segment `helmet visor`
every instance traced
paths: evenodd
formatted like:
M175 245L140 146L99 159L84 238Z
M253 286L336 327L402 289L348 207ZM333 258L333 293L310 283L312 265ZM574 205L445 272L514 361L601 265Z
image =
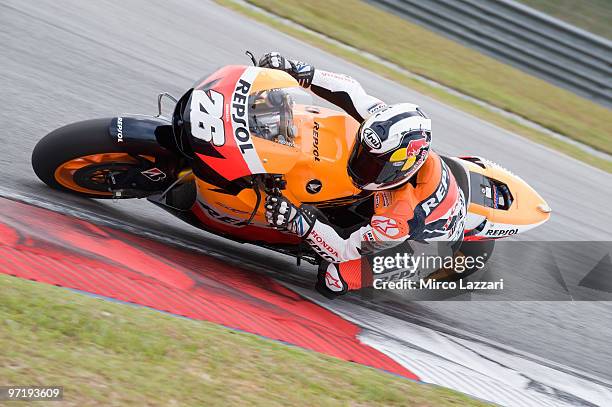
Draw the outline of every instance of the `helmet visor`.
M385 154L381 156L377 156L368 151L361 143L357 143L349 159L348 166L348 172L354 184L359 188L363 188L370 185L382 187L386 184L390 184L395 181L402 167L403 163L394 163L389 161L389 154Z

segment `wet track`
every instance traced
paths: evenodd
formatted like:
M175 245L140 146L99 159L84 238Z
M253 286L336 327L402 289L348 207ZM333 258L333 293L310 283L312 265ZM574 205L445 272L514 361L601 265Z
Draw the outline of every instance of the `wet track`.
M247 246L231 243L191 228L144 201L113 203L84 200L50 190L36 179L29 162L31 150L38 139L52 129L69 122L121 113L154 113L156 93L165 90L178 96L197 79L221 65L232 63L248 63L243 51L248 48L256 54L272 49L309 61L317 66L353 75L372 93L390 102L416 101L432 116L438 150L454 154L477 154L499 162L524 178L545 197L554 211L551 221L522 238L534 240L611 240L612 220L610 211L612 176L495 127L290 38L207 1L137 1L121 2L39 1L30 3L1 0L0 5L0 86L4 101L0 116L2 189L89 211L200 245L213 251L248 261L248 266L299 286L308 287L312 284L314 269L307 266L297 270L292 259ZM372 306L392 309L401 317L443 329L459 329L607 379L612 379L610 303L479 302L407 303L395 294L389 294ZM360 298L346 300L366 306Z

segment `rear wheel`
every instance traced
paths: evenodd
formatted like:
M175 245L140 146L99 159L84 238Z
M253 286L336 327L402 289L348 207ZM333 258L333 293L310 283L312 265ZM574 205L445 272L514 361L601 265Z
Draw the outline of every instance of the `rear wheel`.
M97 119L71 124L60 128L50 133L38 142L32 154L32 166L37 176L49 186L55 189L67 191L86 197L97 198L111 198L115 197L128 198L145 196L151 193L150 188L143 189L147 181L140 173L155 166L155 157L143 155L132 155L124 152L111 137L108 131L110 123L108 119Z

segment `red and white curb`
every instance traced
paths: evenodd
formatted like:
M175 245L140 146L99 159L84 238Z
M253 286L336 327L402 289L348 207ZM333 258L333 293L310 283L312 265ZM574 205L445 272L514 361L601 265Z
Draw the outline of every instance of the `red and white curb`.
M334 301L333 305L311 291L286 284L282 285L268 277L244 270L218 253L212 252L130 226L120 225L119 231L113 221L80 210L33 199L17 193L3 191L0 187L0 194L15 200L0 198L0 272L146 306L190 318L207 320L391 372L411 379L454 389L481 399L508 406L605 406L612 397L612 384L566 367L556 365L482 339L475 340L430 329L345 301ZM60 214L55 211L65 212L94 222ZM35 207L14 200L29 202Z
M73 289L143 306L194 319L206 320L298 346L335 357L377 368L415 380L419 379L410 370L374 348L361 342L357 337L360 331L358 326L311 302L266 276L246 271L220 260L188 250L87 221L0 197L0 273Z

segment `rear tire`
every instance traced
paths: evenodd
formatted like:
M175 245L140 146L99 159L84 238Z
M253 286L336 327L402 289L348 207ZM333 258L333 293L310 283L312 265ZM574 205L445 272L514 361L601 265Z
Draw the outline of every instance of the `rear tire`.
M90 198L106 199L113 198L113 194L109 192L90 190L92 193L86 192L87 188L76 185L72 188L62 184L58 181L56 171L69 161L87 156L112 153L125 153L111 137L108 130L112 119L94 119L66 125L51 132L39 141L32 152L32 166L39 179L52 188ZM132 164L137 161L126 154L126 159L119 162L123 164Z

